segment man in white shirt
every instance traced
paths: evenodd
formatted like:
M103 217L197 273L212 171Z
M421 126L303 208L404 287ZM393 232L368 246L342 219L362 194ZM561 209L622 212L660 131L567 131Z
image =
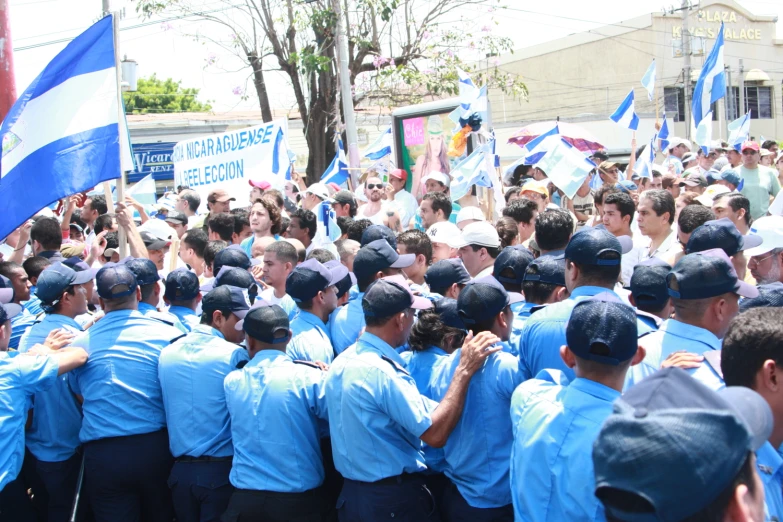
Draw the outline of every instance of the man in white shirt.
M457 249L465 267L469 274L475 279L493 275L494 263L500 251L500 239L496 229L490 222L477 222L466 226L459 238L454 238L449 242L449 246Z
M603 226L611 233L618 238L624 236L632 237L631 222L634 215L635 206L629 194L622 192L608 194L604 200L603 213ZM645 247L635 245L630 250L622 254L621 263L621 281L624 286L628 286L635 266L646 258Z
M675 201L670 192L662 190L649 190L641 194L637 211L639 228L641 234L649 239L646 255L647 258L657 257L665 260L667 253L676 243L676 232L672 227L675 211Z
M357 214L356 219L369 219L373 224L384 225L395 231L400 231L400 215L391 207L387 201L383 200L383 195L385 190L383 181L377 176L369 176L365 182L365 194L368 198L368 202L359 208Z
M405 188L408 176L408 172L403 169L394 169L389 174L389 181L386 189L389 200L397 210L401 221L401 226L404 230L410 228L411 222L415 215L418 205L416 198L409 192Z

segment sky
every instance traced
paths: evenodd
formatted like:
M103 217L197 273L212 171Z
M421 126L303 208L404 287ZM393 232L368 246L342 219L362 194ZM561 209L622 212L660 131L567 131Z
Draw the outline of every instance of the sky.
M111 9L124 9L125 15L121 22L120 53L138 62L138 76L145 77L156 74L158 78L181 80L183 86L200 89L199 101L210 101L215 113L259 109L253 85L248 79L249 72L234 54L207 39L224 40L230 37L230 30L223 26L192 19L161 21L166 15L148 20L135 13L135 4L127 0L113 0ZM671 7L674 0L635 0L631 2L624 0L558 0L548 3L520 2L516 0L503 2L512 9L451 11L449 20L455 28L493 26L493 33L511 38L515 48L522 48L587 30ZM46 43L77 35L97 20L101 12L101 0L9 0L17 90L20 94L67 43ZM293 108L295 103L283 73L272 71L265 74L272 104L275 108ZM754 14L774 15L783 20L783 0L748 0L737 2ZM195 0L194 4L212 10L225 4L225 0ZM783 21L777 22L777 38L783 39Z

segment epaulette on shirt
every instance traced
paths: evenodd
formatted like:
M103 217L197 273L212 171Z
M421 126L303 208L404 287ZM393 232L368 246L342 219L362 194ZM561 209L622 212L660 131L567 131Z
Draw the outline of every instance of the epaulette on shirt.
M168 325L170 326L174 326L175 322L171 320L167 317L163 315L159 315L158 313L154 312L147 314L147 317L151 318Z
M390 364L398 371L403 373L407 375L410 375L408 371L401 365L392 359L386 356L381 356L382 359Z
M176 337L170 340L170 344L172 344L183 338L187 335L188 335L187 333L183 333L183 334Z
M295 360L293 361L296 365L297 364L305 365L313 368L321 370L321 366L320 366L315 363L311 361L299 360Z
M721 367L721 350L708 350L702 354L705 360L722 380L724 379L723 374Z
M540 305L534 306L530 309L530 313L531 315L547 307L549 305L547 304L544 304Z

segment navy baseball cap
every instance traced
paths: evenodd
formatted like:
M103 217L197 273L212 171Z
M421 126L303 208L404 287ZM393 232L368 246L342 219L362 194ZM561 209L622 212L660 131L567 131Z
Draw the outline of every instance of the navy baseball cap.
M245 289L250 289L256 282L253 276L248 270L227 265L222 267L212 283L212 288L225 285L234 286Z
M146 258L127 258L120 261L120 263L124 265L135 275L138 285L142 286L152 284L160 280L160 277L156 265L150 260Z
M158 238L147 232L143 231L139 233L145 245L148 250L160 250L169 245L170 245L170 241Z
M748 298L740 300L739 307L741 313L752 308L759 307L783 307L783 282L775 282L768 284L760 285L757 287L759 294L757 298Z
M98 295L104 299L114 299L124 297L135 293L138 285L136 277L129 267L123 264L107 264L96 273L96 284Z
M324 291L331 286L335 286L344 278L348 275L348 268L342 265L336 266L332 269L328 268L315 259L312 258L302 263L298 264L288 276L286 280L286 293L290 295L296 303L310 300L317 296L318 292Z
M734 255L743 250L757 247L762 244L763 240L760 236L752 233L744 237L729 218L708 221L693 231L686 245L686 254L718 248L722 249L729 257Z
M230 311L241 319L243 319L250 308L244 296L243 288L227 285L214 288L202 298L202 310L212 312L217 310L226 311Z
M288 314L278 305L269 305L267 302L260 306L254 306L235 327L238 330L242 330L249 336L259 341L271 344L277 344L287 342L289 338L289 323Z
M35 294L41 301L44 305L54 306L59 300L63 293L69 286L84 284L92 280L92 274L87 271L77 272L62 263L58 262L49 266L39 274Z
M655 309L663 307L669 299L668 287L666 278L672 267L660 259L653 257L642 262L635 267L628 288L636 301L637 305L641 304Z
M749 388L738 386L716 392L705 386L681 369L673 367L660 370L632 387L614 403L614 411L605 422L593 446L593 459L597 497L602 501L607 513L622 521L679 521L693 515L712 503L720 493L730 486L751 452L760 449L772 433L773 419L770 407L762 397ZM653 511L631 511L627 509L629 497L637 497L651 506Z
M217 274L222 266L230 266L244 269L248 269L253 266L253 262L239 245L232 245L218 252L215 256L213 264L213 273Z
M405 268L411 266L415 261L415 254L400 255L389 244L385 239L377 239L361 247L357 253L354 262L354 273L359 280L363 280L384 269L391 268Z
M441 290L449 288L454 284L464 284L470 281L471 277L465 268L463 262L457 258L438 261L431 265L427 270L424 276L426 282L431 289L437 290Z
M738 173L732 168L728 168L720 172L720 179L721 179L735 186L735 187L739 187L740 183L741 183L741 179Z
M629 180L623 180L616 183L614 188L626 193L630 193L632 191L637 191L638 187L633 181Z
M759 296L757 288L739 279L730 259L723 250L717 248L687 255L682 258L669 273L666 278L668 293L671 297L684 300L709 298L718 296L726 293L733 292L743 297L754 298Z
M622 254L629 252L633 246L630 238L626 241L624 236L622 241L604 228L598 227L584 227L573 234L564 252L564 257L572 262L583 265L614 266L620 266Z
M523 246L519 245L517 246L508 246L501 251L495 261L493 271L495 279L501 282L522 284L526 270L528 266L534 259L532 253ZM502 272L509 268L513 271L515 277L502 277Z
M523 296L515 292L507 292L500 282L491 275L469 281L458 296L458 308L460 316L466 325L476 324L491 319L511 304L523 301Z
M338 299L342 297L349 292L351 287L357 284L355 275L351 272L348 272L341 280L336 283ZM323 264L330 270L334 270L341 266L343 266L341 262L337 260L331 260Z
M91 279L93 279L97 273L98 269L92 268L84 261L77 257L63 259L62 263L77 272L85 271L91 273Z
M568 348L578 357L603 364L615 366L630 359L636 354L638 347L637 317L633 308L627 305L611 294L607 292L592 298L578 302L572 312L566 327L566 340Z
M442 322L447 326L462 330L466 330L465 325L459 314L458 303L457 299L447 298L444 298L434 301L434 311L439 315Z
M393 249L397 250L397 240L394 232L388 227L383 225L379 225L371 225L364 230L362 234L360 244L364 246L378 239L385 239Z
M169 273L165 281L165 288L164 297L171 301L187 301L195 298L200 293L198 276L185 268L179 268Z
M388 317L410 308L417 309L427 309L432 307L432 302L422 297L413 295L404 277L400 275L395 275L376 280L368 286L362 298L362 307L365 317Z
M556 285L565 287L565 259L563 255L554 256L552 255L544 255L535 259L528 265L524 275L523 281L530 281Z
M12 303L14 295L14 290L10 279L5 276L0 275L0 303L6 304L7 303Z
M15 317L22 312L22 306L14 303L0 303L0 325L1 325Z

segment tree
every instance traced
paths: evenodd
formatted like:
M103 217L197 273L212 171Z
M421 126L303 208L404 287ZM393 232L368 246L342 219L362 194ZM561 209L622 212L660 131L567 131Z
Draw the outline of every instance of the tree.
M209 112L212 108L209 102L201 103L196 100L200 89L190 88L182 88L181 83L169 78L164 81L158 79L154 73L151 77L138 79L136 92L124 92L123 97L127 114L145 114L149 112L158 113L183 112Z
M515 97L526 97L527 91L521 80L480 59L511 50L512 41L491 34L491 26L473 27L469 19L455 25L455 13L463 12L474 19L478 10L496 9L497 0L328 0L233 0L221 0L223 9L200 10L195 0L139 0L136 8L146 16L167 12L209 20L230 30L230 38L222 39L203 35L199 36L236 53L250 69L264 121L272 118L263 72L278 69L287 75L309 149L306 173L309 182L317 181L335 154L334 133L342 128L335 40L337 21L333 2L341 2L348 39L349 66L354 104L369 103L393 106L420 102L424 99L455 95L458 91L457 66L474 73L474 81L499 89Z

